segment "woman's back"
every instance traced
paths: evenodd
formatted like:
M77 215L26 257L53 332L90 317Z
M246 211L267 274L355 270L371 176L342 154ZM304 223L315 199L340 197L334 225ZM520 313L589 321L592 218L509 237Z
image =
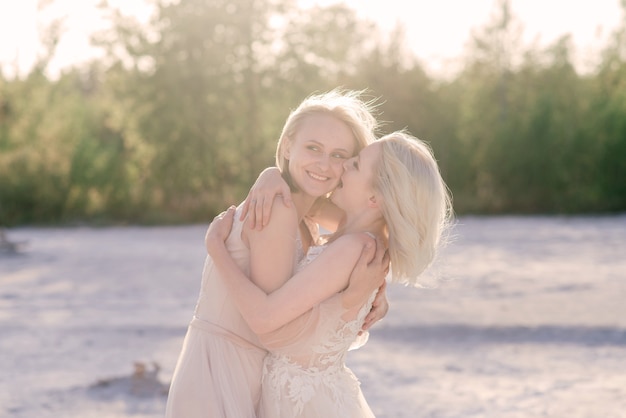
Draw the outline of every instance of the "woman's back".
M347 352L356 341L364 319L371 307L375 294L363 305L350 310L343 308L341 294L336 294L304 314L275 331L260 336L261 343L271 351L264 361L260 417L316 417L321 416L366 417L373 416L360 390L358 380L345 365L345 359ZM325 249L323 247L312 247L298 268L303 268Z

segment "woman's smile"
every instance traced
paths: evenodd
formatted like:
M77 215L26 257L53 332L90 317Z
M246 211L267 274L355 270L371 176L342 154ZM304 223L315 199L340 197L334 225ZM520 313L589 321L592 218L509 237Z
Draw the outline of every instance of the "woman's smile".
M307 171L307 174L312 178L315 180L322 181L328 181L330 178L331 177L319 175L310 171Z

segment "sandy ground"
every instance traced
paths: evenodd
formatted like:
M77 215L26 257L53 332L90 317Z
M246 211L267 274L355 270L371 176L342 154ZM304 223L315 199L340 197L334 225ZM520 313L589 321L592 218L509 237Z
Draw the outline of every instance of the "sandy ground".
M349 354L349 365L361 380L363 390L378 418L425 417L590 417L597 418L626 417L626 216L605 217L540 217L460 218L453 240L431 272L425 289L389 286L390 311L386 318L375 326L366 346ZM19 254L0 253L0 417L40 418L51 417L163 417L166 391L197 296L204 257L204 225L176 227L50 228L17 228L7 230L9 240L24 243ZM146 371L135 370L135 362L145 362Z

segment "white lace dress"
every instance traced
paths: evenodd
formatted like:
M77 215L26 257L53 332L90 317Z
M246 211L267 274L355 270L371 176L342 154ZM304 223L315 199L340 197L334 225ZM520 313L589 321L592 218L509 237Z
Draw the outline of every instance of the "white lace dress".
M358 338L358 333L375 297L375 291L367 302L359 309L349 311L342 307L341 295L337 294L326 300L298 318L273 332L260 336L260 341L271 351L265 359L263 367L262 390L259 418L332 417L351 418L374 417L361 391L359 381L345 364L345 360L348 350L364 343L368 337ZM324 245L310 248L306 258L299 263L298 269L303 268L325 249Z

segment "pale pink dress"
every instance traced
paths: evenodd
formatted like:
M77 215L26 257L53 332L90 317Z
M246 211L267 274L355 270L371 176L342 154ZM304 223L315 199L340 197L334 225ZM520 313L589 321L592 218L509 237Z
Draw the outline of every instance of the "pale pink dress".
M262 397L259 418L315 418L322 417L353 418L374 417L361 391L359 381L345 364L346 355L349 349L362 345L367 339L367 333L362 337L357 337L365 317L372 305L376 292L374 292L366 303L356 312L349 312L342 307L341 294L336 294L278 330L260 336L260 340L270 351L264 362L263 368ZM322 245L310 249L305 259L300 262L298 269L303 268L325 249Z
M166 418L255 418L261 394L261 381L263 361L267 353L238 311L234 302L224 286L224 280L217 272L210 257L207 257L203 270L201 288L193 318L190 323L174 373L167 401ZM249 275L250 252L240 237L243 223L238 220L241 208L238 208L232 230L226 244L230 254L246 275ZM300 258L302 253L301 246L298 241Z

